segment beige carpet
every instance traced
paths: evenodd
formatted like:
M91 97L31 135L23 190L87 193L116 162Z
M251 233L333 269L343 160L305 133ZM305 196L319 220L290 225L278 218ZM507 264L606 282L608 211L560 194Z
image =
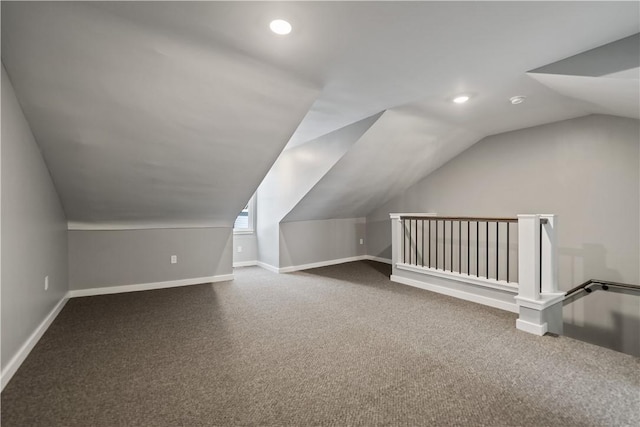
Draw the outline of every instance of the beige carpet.
M152 291L71 299L2 394L2 426L212 426L251 425L306 426L310 425L415 426L523 425L534 426L640 425L640 359L567 338L538 337L517 331L513 314L389 282L389 266L370 262L358 262L279 276L256 267L236 269L236 281Z

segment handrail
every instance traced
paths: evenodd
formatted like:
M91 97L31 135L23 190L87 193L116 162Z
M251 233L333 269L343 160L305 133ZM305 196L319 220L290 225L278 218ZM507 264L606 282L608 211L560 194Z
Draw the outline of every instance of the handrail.
M468 221L491 222L510 222L517 223L519 218L508 218L486 217L479 217L441 216L400 216L399 218L402 220L425 220L429 221L434 220L459 221ZM548 223L546 218L540 218L540 223L544 224Z
M640 292L640 285L627 284L623 283L607 281L595 279L589 279L589 280L577 286L566 292L565 299L566 299L580 291L583 290L587 293L590 293L594 290L588 287L590 286L599 284L603 288L601 289L606 291L610 287L625 289L631 289Z
M502 218L468 217L463 217L455 216L451 217L447 216L430 216L426 217L418 216L400 216L400 219L415 220L413 219L428 220L439 220L470 221L489 221L494 222L498 221L503 222L516 222L519 220L516 218Z

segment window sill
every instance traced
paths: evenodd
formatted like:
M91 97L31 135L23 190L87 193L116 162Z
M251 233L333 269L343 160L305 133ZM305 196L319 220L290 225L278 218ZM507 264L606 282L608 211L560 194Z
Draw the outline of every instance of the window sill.
M242 230L238 230L234 229L233 232L234 235L250 235L255 234L255 231L251 229Z

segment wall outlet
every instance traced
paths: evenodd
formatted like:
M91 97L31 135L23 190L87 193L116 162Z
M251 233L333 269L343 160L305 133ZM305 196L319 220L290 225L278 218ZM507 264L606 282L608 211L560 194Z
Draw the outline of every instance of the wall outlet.
M364 243L364 239L361 238L359 241L360 245L363 245Z
M177 255L172 255L170 260L171 262L171 264L177 264Z
M238 246L237 248L237 252L240 253L244 250L243 249L242 246Z
M49 277L47 276L45 276L44 285L44 290L47 291L49 286Z

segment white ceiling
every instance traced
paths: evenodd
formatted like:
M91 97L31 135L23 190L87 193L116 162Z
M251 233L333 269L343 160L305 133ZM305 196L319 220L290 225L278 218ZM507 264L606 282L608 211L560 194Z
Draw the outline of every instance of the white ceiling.
M513 85L499 85L463 107L447 103L449 114L443 114L441 100L431 98L387 111L344 157L332 167L285 217L286 221L318 219L362 217L417 182L485 136L592 113L608 114L639 119L640 113L640 34L636 34L546 66L526 74ZM514 92L528 97L523 104L513 105L506 101ZM460 120L452 120L454 111L463 112ZM384 169L389 175L379 174ZM613 70L623 70L602 75ZM561 73L573 73L578 75L565 75ZM396 153L414 153L401 155Z
M25 113L45 157L59 193L71 227L99 224L106 227L169 225L174 226L229 225L251 196L319 93L318 87L285 71L224 47L194 43L188 39L170 36L154 28L146 28L116 17L84 3L2 3L2 57Z
M528 75L550 88L565 96L588 103L590 112L640 119L640 33L583 53L529 72Z
M22 3L2 2L2 59L50 169L70 221L80 223L183 223L230 224L287 143L292 147L389 109L293 210L290 219L359 215L486 135L592 113L592 103L564 96L526 75L528 71L640 32L638 2L193 2ZM267 24L274 18L287 18L295 28L288 37L271 35ZM473 95L466 105L454 105L449 100L461 91ZM528 95L527 102L514 108L506 101L512 95ZM406 171L400 183L380 185L394 178L401 164ZM327 206L330 200L336 209L313 214L314 206ZM359 177L374 172L371 181Z

